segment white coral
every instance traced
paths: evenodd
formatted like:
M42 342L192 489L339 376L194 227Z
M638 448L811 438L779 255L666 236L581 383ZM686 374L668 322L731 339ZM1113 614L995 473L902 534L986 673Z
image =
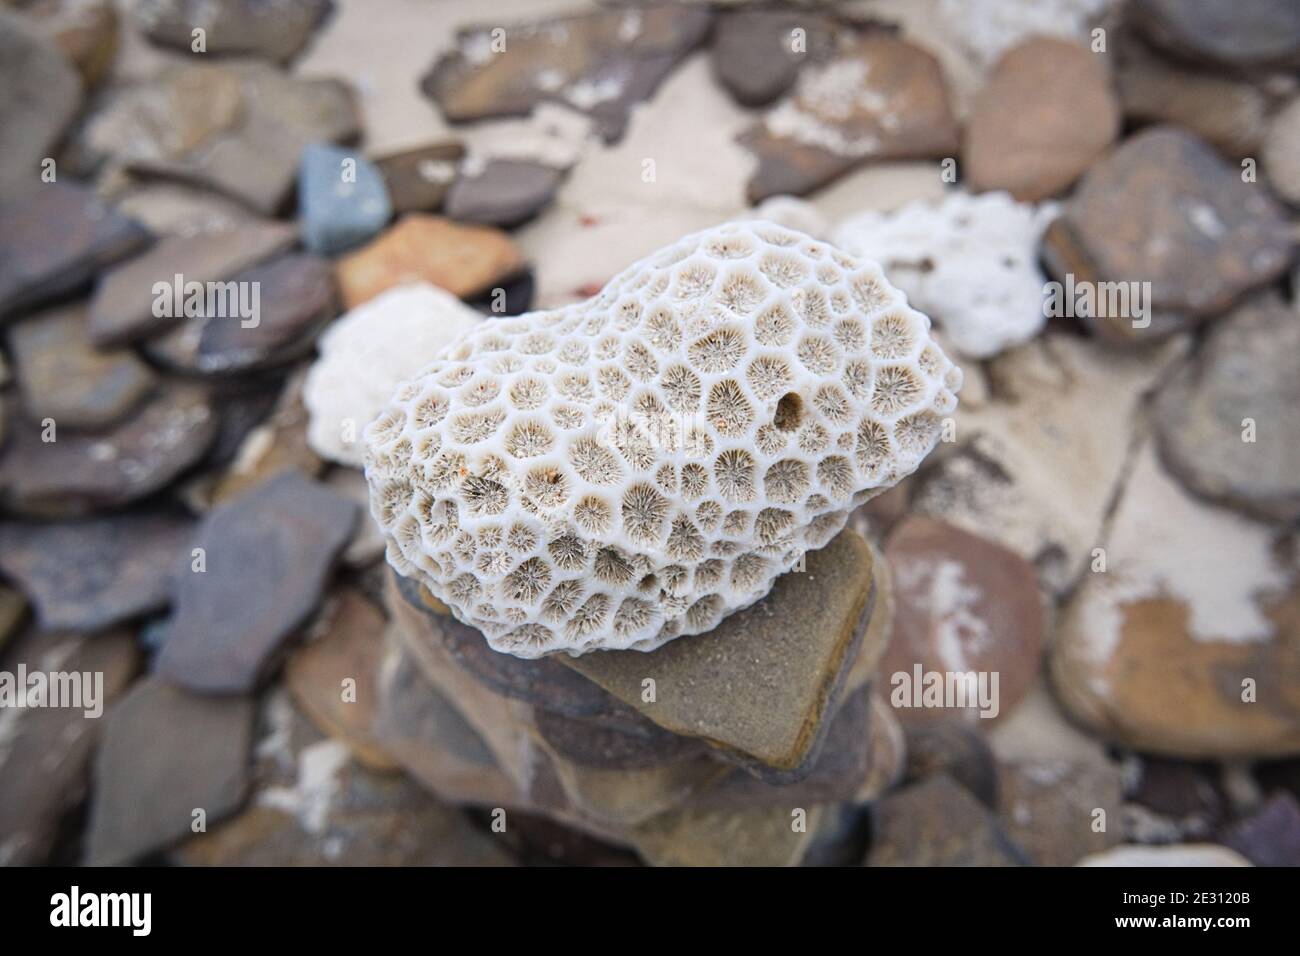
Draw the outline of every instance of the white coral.
M1099 21L1113 4L1113 0L982 0L976 3L969 0L940 0L940 22L963 47L983 66L990 66L1007 50L1033 35L1057 36L1069 39L1086 39L1090 27Z
M850 509L911 472L938 441L943 417L953 412L962 375L930 340L928 318L912 309L876 266L773 223L729 223L691 236L624 270L595 298L574 306L481 324L406 384L365 433L372 512L388 539L388 560L402 573L421 581L463 621L481 629L494 649L530 658L560 650L575 654L602 648L652 649L677 636L703 632L767 594L777 576L840 532Z
M865 212L845 220L833 234L833 241L852 254L879 262L913 305L931 315L942 329L944 341L966 356L985 358L1034 337L1045 325L1043 276L1037 264L1037 251L1043 233L1057 213L1055 204L1020 204L1004 191L973 195L954 191L937 204L914 202L892 213Z
M314 451L327 459L357 467L363 463L362 429L382 411L397 385L431 361L441 349L478 323L481 316L449 292L427 283L414 283L393 288L345 314L322 335L319 342L320 356L311 368L304 383L303 400L309 414L307 440Z

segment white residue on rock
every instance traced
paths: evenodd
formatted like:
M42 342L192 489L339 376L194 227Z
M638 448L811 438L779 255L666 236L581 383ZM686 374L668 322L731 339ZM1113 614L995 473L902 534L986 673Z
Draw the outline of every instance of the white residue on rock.
M322 834L327 828L333 800L339 789L338 773L350 761L351 751L342 741L326 739L304 747L298 755L297 776L293 786L273 786L261 791L257 797L258 804L279 810L295 817L302 829L311 834Z
M1106 547L1107 571L1087 577L1086 590L1076 598L1082 633L1088 636L1089 650L1100 663L1108 660L1121 639L1126 605L1146 599L1173 598L1188 608L1188 636L1199 641L1248 642L1271 640L1277 631L1260 607L1260 598L1288 587L1293 575L1276 560L1272 548L1273 534L1267 526L1191 498L1162 468L1150 444L1142 449L1112 521Z

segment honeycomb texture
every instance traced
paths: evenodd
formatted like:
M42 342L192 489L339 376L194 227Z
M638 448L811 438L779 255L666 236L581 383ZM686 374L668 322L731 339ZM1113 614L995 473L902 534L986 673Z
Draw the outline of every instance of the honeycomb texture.
M365 434L372 511L388 541L388 559L400 573L422 582L464 622L482 630L493 649L526 658L610 648L651 650L676 637L710 631L723 617L764 597L776 578L841 531L850 510L913 471L938 440L943 418L955 409L961 374L929 337L929 319L912 309L878 269L796 231L766 222L729 223L682 240L621 272L595 298L568 307L486 322L459 339L396 394Z

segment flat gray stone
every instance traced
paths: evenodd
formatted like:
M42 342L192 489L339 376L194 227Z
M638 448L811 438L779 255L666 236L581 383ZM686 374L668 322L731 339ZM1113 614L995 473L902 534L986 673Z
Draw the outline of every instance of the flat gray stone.
M85 708L42 707L6 710L5 745L0 748L0 866L46 865L64 815L87 795L93 751L105 725L105 716L88 717ZM111 708L137 671L140 654L132 634L118 631L89 636L30 631L5 656L5 669L12 674L21 662L32 672L54 669L67 673L103 675L95 707Z
M132 414L108 431L95 433L56 428L54 441L42 441L43 425L24 420L13 424L11 437L0 454L0 505L19 514L35 517L76 517L98 510L121 507L160 490L201 459L210 446L217 431L217 418L204 391L187 385L168 385Z
M196 810L202 810L208 827L241 808L249 789L254 705L250 698L218 698L193 694L152 676L137 682L108 715L95 765L95 786L86 862L92 865L122 866L165 848L191 834Z
M293 188L303 147L312 142L343 142L360 134L360 118L351 86L335 78L303 79L258 60L202 62L192 61L165 68L151 78L117 88L79 131L76 144L89 160L140 176L195 184L236 198L263 215L273 215L285 208Z
M190 283L203 283L206 297L207 283L230 281L246 269L287 249L297 237L294 227L278 222L249 222L230 229L165 237L143 254L109 271L101 279L92 298L89 330L92 341L101 349L125 344L183 325L190 317L185 314L185 287ZM160 293L154 290L157 282L167 285L165 308L156 311ZM181 277L181 308L178 315L175 289L177 276ZM222 315L213 318L237 325L241 317ZM224 299L215 303L218 309L230 308Z
M338 314L332 263L318 256L289 253L234 275L230 281L258 289L256 321L226 316L186 318L177 328L142 345L148 357L177 371L203 375L232 375L265 370L288 364L310 353L317 333Z
M189 559L187 546L193 534L194 522L185 516L161 512L130 512L60 523L0 522L0 570L24 589L35 609L39 625L46 630L95 631L164 608L169 598L172 578Z
M193 29L205 30L205 49L208 54L252 54L283 62L293 59L304 46L332 8L332 0L295 0L291 2L267 2L263 0L140 0L133 8L134 19L141 31L154 42L188 52L192 51Z
M130 349L97 350L89 340L87 311L84 302L43 311L13 325L9 332L9 344L25 412L31 421L53 418L60 426L70 428L102 429L122 419L154 389L158 375Z
M1300 422L1295 414L1300 405L1300 315L1271 293L1248 302L1214 325L1194 358L1183 366L1158 393L1155 403L1156 434L1163 462L1186 486L1204 497L1283 523L1300 519ZM1245 441L1248 418L1254 425L1254 441Z
M444 213L457 221L494 225L506 228L515 226L533 217L550 203L563 177L563 172L557 168L536 162L500 159L487 161L481 169L469 170L462 166L461 174L450 187L444 200Z
M204 518L195 543L206 555L206 570L178 576L168 637L157 660L157 672L182 686L207 693L243 693L252 690L283 643L316 607L335 559L349 539L358 513L355 505L301 474L288 470L217 507Z
M0 318L12 316L85 286L100 270L144 247L151 239L151 234L135 221L112 210L86 188L64 182L36 183L0 206Z
M53 157L55 149L80 106L83 87L78 73L56 46L42 37L25 18L8 11L0 11L0 202L20 198L41 187L42 160Z
M1219 0L1134 0L1127 8L1127 15L1150 40L1173 54L1201 63L1208 61L1221 66L1236 68L1274 67L1283 68L1300 65L1300 8L1291 0L1247 0L1235 3L1224 3Z

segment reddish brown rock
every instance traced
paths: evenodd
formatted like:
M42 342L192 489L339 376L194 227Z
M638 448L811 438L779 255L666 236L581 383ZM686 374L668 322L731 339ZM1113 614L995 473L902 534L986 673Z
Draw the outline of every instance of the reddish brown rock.
M893 578L896 610L892 640L879 667L883 691L904 723L956 719L980 722L982 714L991 719L1010 711L1029 689L1037 673L1044 646L1044 611L1035 567L1009 549L932 518L916 514L905 519L893 531L884 550ZM977 692L962 705L938 695L939 707L931 706L928 690L932 674L943 680L963 674L972 678L963 686L973 691L977 683L989 693L985 702Z
M365 247L337 261L336 274L345 309L352 309L387 289L406 282L423 280L439 286L462 298L481 292L521 271L523 264L521 253L505 233L492 227L459 225L441 217L409 213Z
M1021 201L1037 201L1063 192L1111 146L1120 131L1120 113L1103 56L1071 41L1037 36L1011 49L1000 59L978 97L966 128L962 167L964 176L977 191L1005 190Z

